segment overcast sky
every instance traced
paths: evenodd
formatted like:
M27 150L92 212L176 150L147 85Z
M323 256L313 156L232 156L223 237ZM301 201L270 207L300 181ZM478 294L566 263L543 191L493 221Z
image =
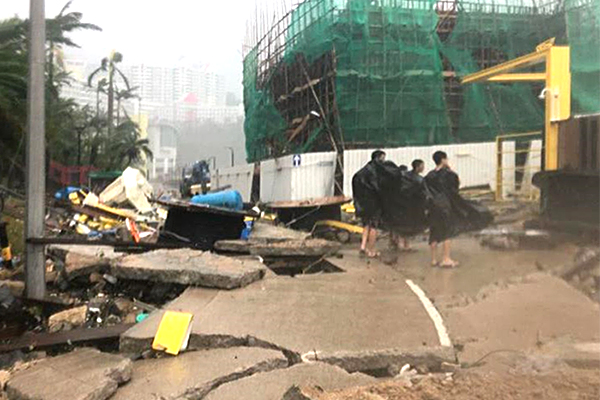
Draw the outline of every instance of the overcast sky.
M209 68L223 72L227 77L229 88L241 92L242 62L241 52L247 17L254 13L255 4L253 0L74 0L70 10L83 12L85 21L99 25L103 32L89 32L73 34L73 39L83 48L69 53L79 58L100 59L114 49L124 54L124 62L169 65L180 63L193 63L208 64ZM0 18L8 18L16 14L22 17L28 17L29 0L0 0ZM56 15L68 0L46 0L46 12L47 18Z

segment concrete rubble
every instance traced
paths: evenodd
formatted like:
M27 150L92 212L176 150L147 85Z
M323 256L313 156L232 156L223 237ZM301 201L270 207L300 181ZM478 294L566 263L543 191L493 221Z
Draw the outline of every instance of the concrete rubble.
M151 359L134 362L133 373L131 382L120 388L111 400L135 400L160 399L168 400L183 399L201 399L214 389L228 382L259 373L287 367L289 362L281 353L273 350L240 347L236 348L188 352L175 357L162 358L157 360Z
M49 317L48 324L48 328L49 332L57 332L63 330L70 330L76 327L81 326L86 322L88 307L85 305L73 308L56 313Z
M355 386L368 385L376 382L376 378L360 373L351 374L338 367L319 362L312 363L301 363L288 368L251 376L221 386L207 395L205 400L238 400L243 393L243 400L280 400L291 385L317 385L327 390L335 390Z
M99 273L104 273L109 271L112 262L123 256L122 254L115 252L113 247L109 246L81 245L53 245L48 247L48 253L57 258L64 263L64 273L68 279L73 279L83 276L87 276L94 272Z
M102 400L107 399L117 391L118 386L130 380L132 371L132 361L121 356L104 353L90 348L83 348L64 355L46 359L36 362L28 368L20 370L11 375L6 386L7 395L9 400L60 400L64 399L77 400Z
M266 267L257 260L239 260L210 253L188 249L180 249L166 250L162 249L142 254L132 254L117 260L111 270L113 275L119 278L125 279L175 283L186 285L194 285L212 288L231 289L242 287L261 279L265 275Z

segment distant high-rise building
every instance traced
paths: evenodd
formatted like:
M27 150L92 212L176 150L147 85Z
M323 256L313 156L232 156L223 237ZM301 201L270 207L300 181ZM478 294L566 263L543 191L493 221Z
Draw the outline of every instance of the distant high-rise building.
M153 103L171 104L181 102L192 93L198 100L198 105L202 107L213 106L224 106L226 93L224 76L199 67L180 66L176 67L164 67L141 64L128 66L123 68L130 81L131 86L138 87L138 92L143 102L147 101Z
M130 86L136 88L135 94L140 98L128 101L123 105L129 114L145 113L152 119L159 119L174 122L211 120L218 123L228 122L243 117L243 111L238 105L232 106L226 102L227 93L225 77L204 67L196 66L180 66L172 67L154 66L143 64L119 66L128 79ZM72 86L63 88L63 95L74 99L80 104L96 105L96 90L87 86L88 76L93 72L97 65L80 60L67 60L65 64L73 79ZM106 96L100 95L101 105L106 106Z

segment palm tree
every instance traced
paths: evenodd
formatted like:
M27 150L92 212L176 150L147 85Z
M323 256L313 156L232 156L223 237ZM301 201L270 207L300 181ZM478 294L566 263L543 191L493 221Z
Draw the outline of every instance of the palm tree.
M102 59L100 67L93 71L88 78L88 86L93 88L93 83L95 76L101 72L106 73L107 82L106 86L108 102L108 135L111 136L113 130L114 116L114 107L116 83L116 76L120 77L124 84L127 90L131 91L132 89L127 78L121 70L117 66L117 64L122 63L123 57L121 53L114 51L107 58Z
M120 122L120 117L121 105L123 103L121 102L140 97L134 92L138 89L135 87L128 89L120 89L117 87L115 91L115 97L117 101L117 125L119 125L121 121Z
M47 20L46 25L46 33L49 44L48 53L49 60L48 65L48 78L53 91L58 89L54 84L54 79L55 59L59 59L59 65L62 57L57 57L57 52L60 52L64 46L80 48L81 47L70 39L66 34L81 30L86 30L101 31L101 28L94 24L82 22L83 14L79 12L67 12L74 0L71 0L66 3L57 16L52 19Z
M150 148L148 139L141 138L140 133L139 126L126 115L126 120L117 126L111 150L116 157L113 163L115 167L119 166L123 168L137 163L144 162L146 157L152 159L153 154Z

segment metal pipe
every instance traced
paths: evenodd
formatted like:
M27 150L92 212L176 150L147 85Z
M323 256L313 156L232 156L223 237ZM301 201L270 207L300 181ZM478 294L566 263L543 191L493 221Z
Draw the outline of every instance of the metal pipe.
M35 299L44 299L46 290L45 273L44 245L36 244L27 241L33 238L42 238L44 234L45 200L45 49L45 0L30 0L29 55L27 134L26 161L26 261L25 269L26 277L26 291L27 297Z

